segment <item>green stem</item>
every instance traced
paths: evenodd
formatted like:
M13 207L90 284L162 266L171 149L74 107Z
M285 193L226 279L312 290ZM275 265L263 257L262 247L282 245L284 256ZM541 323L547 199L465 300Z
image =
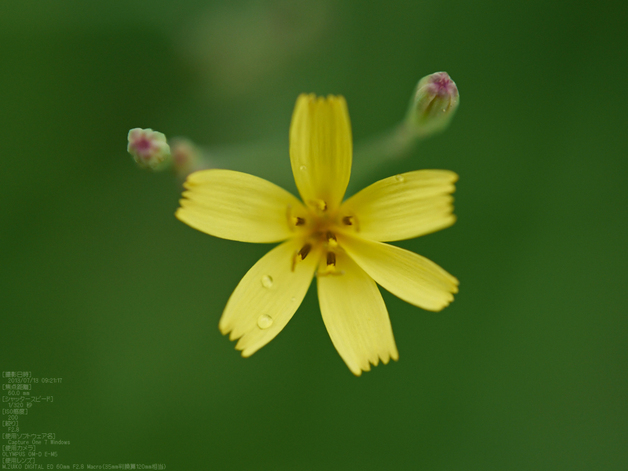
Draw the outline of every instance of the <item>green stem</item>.
M408 155L415 147L418 141L416 133L412 132L406 125L405 122L401 122L395 127L385 133L357 144L354 151L354 174L356 170L362 173L370 173L376 168L391 161L400 159Z
M201 157L195 170L205 168L224 168L249 173L269 180L283 187L294 187L294 182L288 158L289 152L288 143L283 138L263 141L252 144L242 144L208 148L201 149ZM407 156L416 146L421 137L410 129L402 122L387 132L356 144L354 152L352 176L352 180L359 181L376 171L378 167Z

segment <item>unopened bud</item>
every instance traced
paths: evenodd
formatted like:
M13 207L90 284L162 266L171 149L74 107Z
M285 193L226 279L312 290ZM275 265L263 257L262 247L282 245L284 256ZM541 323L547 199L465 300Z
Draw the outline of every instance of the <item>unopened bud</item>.
M407 126L412 129L420 136L442 131L449 123L459 104L459 94L456 85L446 72L436 72L421 79L416 86L406 119Z
M172 162L171 151L164 134L148 129L134 128L129 131L128 138L128 145L127 150L133 157L138 166L155 170L161 170L169 166Z
M173 165L173 169L177 175L184 178L189 174L195 171L203 169L208 167L203 157L202 151L191 141L185 138L173 138L171 142Z

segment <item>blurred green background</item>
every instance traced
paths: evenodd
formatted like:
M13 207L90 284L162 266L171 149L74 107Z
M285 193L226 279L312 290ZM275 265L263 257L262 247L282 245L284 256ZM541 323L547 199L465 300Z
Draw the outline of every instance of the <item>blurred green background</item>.
M0 5L0 114L4 158L1 170L1 370L31 370L36 377L63 377L63 384L38 388L56 398L19 422L24 431L54 432L72 445L57 448L60 457L39 463L165 463L169 469L341 470L384 469L475 470L628 469L628 447L626 267L627 92L623 80L628 74L625 5L618 0L583 3L533 0L526 2L401 1L381 2L315 0L289 1L18 1ZM270 248L216 239L189 228L174 218L181 187L172 175L139 171L125 151L130 127L153 127L169 136L184 135L209 147L276 139L282 143L276 157L250 163L255 172L278 182L288 168L288 124L298 93L341 94L347 98L356 143L388 129L402 118L414 85L424 74L447 70L460 89L461 107L448 131L423 142L411 156L368 171L355 156L353 191L388 175L423 168L446 168L461 175L456 195L457 224L444 231L398 244L431 258L462 281L453 305L437 315L415 308L384 292L401 359L354 378L335 351L320 317L315 287L283 333L251 358L243 359L216 327L224 305L243 274Z

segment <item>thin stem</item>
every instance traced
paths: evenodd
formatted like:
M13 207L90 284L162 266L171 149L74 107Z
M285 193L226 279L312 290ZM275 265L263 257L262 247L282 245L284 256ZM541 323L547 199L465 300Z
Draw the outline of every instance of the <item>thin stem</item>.
M409 128L403 120L401 123L384 133L356 144L354 152L354 160L353 173L356 179L373 172L382 165L392 161L401 159L409 155L419 142L419 136Z

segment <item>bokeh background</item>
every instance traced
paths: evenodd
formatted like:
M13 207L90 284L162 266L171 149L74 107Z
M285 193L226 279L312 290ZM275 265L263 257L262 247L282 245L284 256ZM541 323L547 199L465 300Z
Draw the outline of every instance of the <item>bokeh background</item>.
M525 2L439 0L378 2L317 0L285 1L19 1L0 4L0 119L3 141L0 194L1 370L31 370L36 377L63 377L63 384L39 388L56 398L19 422L25 431L52 431L72 445L56 448L60 456L39 463L165 463L169 469L351 470L380 469L477 470L628 469L628 322L626 305L627 153L626 139L627 13L622 1L581 2L532 0ZM356 144L388 129L402 119L413 87L424 74L446 70L460 87L461 106L449 130L424 142L406 158L367 168L356 154L354 190L388 175L421 168L446 168L460 173L456 196L457 224L444 231L398 244L433 259L462 281L455 303L439 314L424 312L384 292L401 359L354 378L336 353L321 320L314 286L284 332L254 356L244 360L216 327L224 305L243 274L270 247L219 240L188 228L173 217L182 187L171 174L139 171L125 151L128 129L148 126L172 136L185 135L210 149L279 141L277 153L237 164L282 184L288 167L288 127L296 95L303 92L344 94L348 101Z

